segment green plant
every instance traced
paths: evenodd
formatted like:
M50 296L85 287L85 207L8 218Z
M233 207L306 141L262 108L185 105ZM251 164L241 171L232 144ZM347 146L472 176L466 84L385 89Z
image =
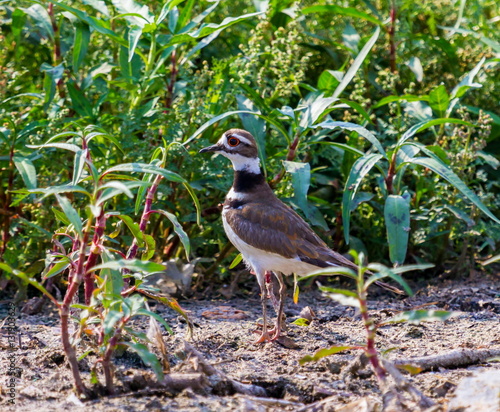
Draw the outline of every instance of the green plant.
M358 309L365 329L365 341L364 345L346 346L335 346L317 351L314 355L307 355L298 362L302 365L307 362L316 361L328 356L347 350L362 350L366 356L381 386L385 388L388 373L381 360L376 345L377 330L382 326L402 322L420 323L421 322L439 320L443 321L454 315L448 311L425 310L418 310L406 311L379 323L369 314L367 303L368 289L374 283L382 279L389 278L400 284L411 297L411 290L400 274L410 271L428 269L434 265L409 265L390 269L382 264L374 263L364 265L364 254L350 251L359 267L358 273L346 268L328 268L320 270L300 278L299 281L318 276L342 275L354 280L356 284L356 292L344 289L337 289L319 285L320 290L335 301L343 305L352 306Z
M155 253L156 243L153 237L145 232L148 219L154 213L160 213L171 221L186 250L186 255L190 253L189 239L174 214L159 210L152 210L152 203L157 189L162 179L183 184L198 206L198 200L189 184L179 175L163 168L167 162L169 146L158 148L153 155L151 164L135 163L119 164L103 170L94 162L91 148L95 141L108 141L120 148L119 144L113 137L97 127L89 126L81 132L64 132L54 136L41 146L28 146L37 150L63 149L75 154L71 182L48 187L19 190L18 194L42 194L40 201L49 196L55 195L60 209L52 208L56 217L64 226L53 235L54 248L47 257L47 267L43 274L44 279L50 279L57 275L67 274L68 286L62 302L58 302L40 283L17 271L12 273L43 291L57 306L60 314L62 343L73 373L77 393L82 394L87 391L80 376L75 348L77 342L70 340L69 325L72 307L84 309L86 314L80 318L81 328L97 320L101 328L98 332L102 363L109 393L113 392L110 358L119 343L124 343L137 351L147 364L152 365L158 376L162 376L149 353L140 342L128 343L122 340L125 330L134 338L145 340L143 335L127 328L127 324L132 317L139 315L158 316L144 309L144 298L136 293L155 297L142 282L141 272L146 274L163 270L164 266L149 261ZM109 219L119 219L130 231L134 239L126 254L107 240L106 227ZM140 224L135 223L132 218L110 208L122 194L132 199L134 189L139 189L136 200L137 212L145 200ZM73 305L83 282L84 288L84 305ZM183 314L179 306L174 301L160 299L164 303ZM144 180L133 178L123 172L144 173ZM32 168L30 178L35 181L36 171ZM114 238L121 232L121 226L117 225ZM139 250L142 250L142 260L136 259ZM134 279L134 283L130 285L130 278Z

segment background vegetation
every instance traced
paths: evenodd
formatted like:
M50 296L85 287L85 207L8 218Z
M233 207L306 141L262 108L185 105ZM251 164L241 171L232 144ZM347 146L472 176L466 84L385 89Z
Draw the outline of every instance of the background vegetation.
M124 257L134 241L143 258L159 262L211 257L199 266L196 288L230 281L229 264L236 255L223 232L218 205L231 184L232 174L226 161L196 154L199 149L217 140L225 129L243 126L257 137L266 174L278 195L303 215L329 245L345 253L350 246L366 253L372 261L399 263L427 262L460 273L492 255L500 242L500 168L499 5L496 0L372 1L213 1L171 0L167 2L122 0L42 1L0 1L0 260L5 263L0 280L3 289L18 288L21 298L25 289L8 268L19 270L39 280L62 273L78 250L73 237L53 238L55 233L73 234L78 226L100 216L95 208L101 206L110 217L100 223L98 248ZM160 171L122 165L150 163L169 172L158 182L153 207L170 215L143 214L144 184ZM89 223L88 245L98 229ZM109 182L106 200L102 202L103 182ZM195 193L199 197L201 217L198 221Z

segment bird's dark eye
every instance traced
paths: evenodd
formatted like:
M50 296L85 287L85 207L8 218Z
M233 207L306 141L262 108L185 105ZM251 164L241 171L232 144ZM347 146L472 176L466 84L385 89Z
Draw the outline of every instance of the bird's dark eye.
M240 142L240 140L238 138L234 137L229 137L228 140L228 144L232 147L233 147L237 146Z

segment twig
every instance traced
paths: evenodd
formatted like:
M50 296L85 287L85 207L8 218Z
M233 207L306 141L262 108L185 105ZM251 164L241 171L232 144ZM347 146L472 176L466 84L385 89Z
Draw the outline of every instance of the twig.
M267 397L267 393L265 389L259 386L250 384L245 384L232 379L226 376L225 374L218 370L205 359L203 355L190 344L184 340L183 345L183 350L186 355L196 359L198 365L198 369L208 377L212 387L218 386L218 387L226 385L235 392L241 394L259 397Z
M427 371L439 368L455 368L467 366L485 362L487 359L500 356L500 349L480 349L476 350L472 349L464 349L462 350L456 350L444 354L434 355L408 359L400 359L393 362L396 366L399 365L409 364L419 367L423 371Z

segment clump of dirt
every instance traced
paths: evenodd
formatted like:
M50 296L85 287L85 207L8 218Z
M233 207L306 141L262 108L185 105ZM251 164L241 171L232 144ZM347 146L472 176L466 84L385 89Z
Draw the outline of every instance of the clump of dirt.
M380 410L383 395L370 368L363 368L350 375L345 369L359 356L358 350L347 351L301 366L298 360L319 350L334 345L358 345L364 343L364 331L359 313L353 308L338 305L314 289L301 293L299 305L294 305L289 298L286 312L289 338L297 345L296 349L287 348L275 342L259 345L250 342L255 338L256 321L261 316L259 295L227 299L187 300L179 302L189 314L195 326L194 339L187 344L182 341L188 327L181 318L167 308L151 302L151 308L165 318L175 331L174 337L164 333L165 343L171 351L169 360L172 366L169 386L159 385L151 372L135 354L125 351L114 358L117 395L104 397L102 388L96 391L98 398L82 402L73 394L71 374L62 350L57 313L46 303L43 313L32 315L18 311L16 340L14 349L8 345L8 329L2 327L0 360L4 376L0 384L0 408L22 411L44 410L127 411L158 410L173 411L260 411L341 410L353 402L367 410ZM443 354L459 350L468 350L474 354L485 350L500 351L500 291L498 287L498 277L483 275L466 281L451 281L420 288L412 298L382 294L368 304L375 319L383 320L401 311L422 307L433 309L456 311L457 315L446 321L421 324L394 324L381 327L377 334L377 346L386 358L393 361ZM433 366L429 371L405 377L417 388L444 410L460 381L480 370L500 371L500 363L483 359L452 367ZM308 327L291 323L307 305L316 316ZM83 377L90 388L90 371L97 359L91 352L80 364ZM19 373L13 392L6 365L14 365ZM0 319L6 319L11 302L3 300ZM137 320L134 326L146 330L148 325L146 320Z

